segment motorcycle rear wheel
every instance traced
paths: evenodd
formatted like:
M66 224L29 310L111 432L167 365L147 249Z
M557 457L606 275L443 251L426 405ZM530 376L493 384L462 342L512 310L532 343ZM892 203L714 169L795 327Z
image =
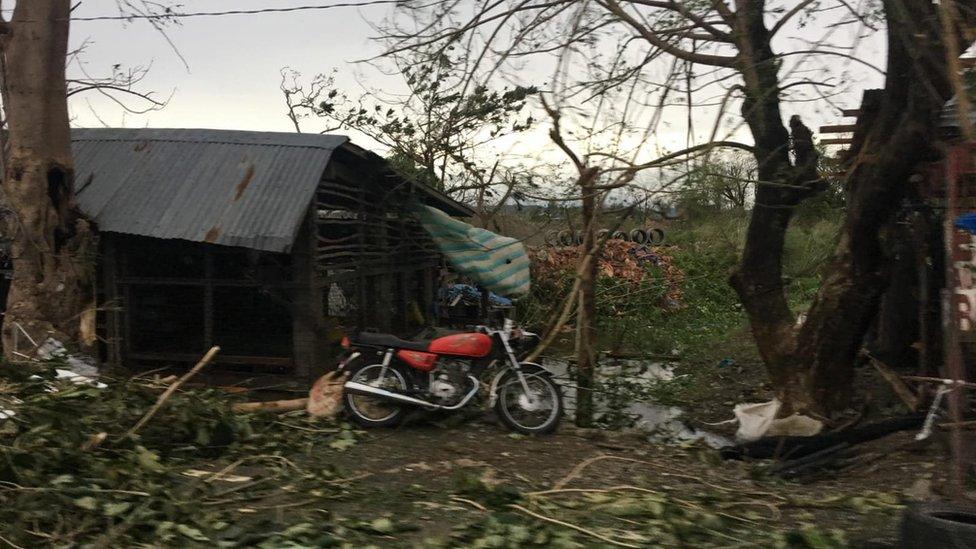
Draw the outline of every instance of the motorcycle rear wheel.
M381 427L393 427L399 425L405 417L407 411L402 405L380 398L371 396L354 394L346 392L343 396L344 407L350 419L359 426L370 428ZM367 364L355 368L350 374L349 380L369 385L377 386L392 392L406 392L408 388L405 376L394 366L389 366L381 383L378 383L383 364Z
M548 375L533 373L524 374L533 398L529 398L517 375L513 372L508 372L499 381L494 409L500 420L510 429L521 434L534 435L551 434L556 430L563 415L563 406L561 389Z

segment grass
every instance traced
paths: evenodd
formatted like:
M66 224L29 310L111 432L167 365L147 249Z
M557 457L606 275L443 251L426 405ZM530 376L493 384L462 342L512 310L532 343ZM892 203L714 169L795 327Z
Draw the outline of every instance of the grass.
M748 319L728 279L741 254L748 225L748 212L723 211L671 224L667 252L685 277L681 285L683 296L680 308L669 310L661 306L664 290L660 273L653 272L639 288L602 276L598 283L599 349L625 354L680 356L679 381L656 387L654 392L666 404L704 406L706 417L728 412L728 403L759 397L766 380L765 371L748 329ZM797 217L786 236L783 263L789 303L795 315L805 311L816 295L824 265L828 262L835 245L840 218L833 210L824 210ZM564 273L559 281L536 281L537 292L527 305L537 322L536 329L543 329L557 302L552 295L564 295L571 282L571 274ZM572 353L572 332L567 332L552 353Z
M600 303L601 310L619 312L601 317L601 330L606 344L627 346L623 350L632 352L693 354L713 349L716 341L746 326L747 320L737 296L728 283L728 278L740 256L748 223L746 215L740 212L721 212L707 218L687 221L674 225L670 233L670 246L667 250L674 262L685 273L683 308L669 312L658 306L661 294L659 278L653 277L641 289L617 292L603 291L603 295L617 298L617 303ZM833 249L839 220L832 218L818 218L797 222L787 234L784 257L784 276L788 282L787 294L792 308L798 313L806 309L816 293L822 270ZM614 285L613 280L602 280L601 291Z

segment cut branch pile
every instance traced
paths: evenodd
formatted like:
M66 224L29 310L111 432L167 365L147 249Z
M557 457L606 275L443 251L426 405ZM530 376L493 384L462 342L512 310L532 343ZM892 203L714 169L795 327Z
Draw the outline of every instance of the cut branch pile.
M327 538L346 539L351 533L337 533L335 523L319 521L319 509L346 491L347 476L327 466L333 454L357 444L357 434L347 425L307 414L304 409L288 414L242 414L231 410L236 399L217 389L187 389L183 382L215 356L215 348L191 371L172 384L138 377L127 379L104 379L104 387L57 378L54 369L61 364L27 364L21 369L5 369L0 380L0 484L0 543L15 547L52 546L248 546L328 546ZM234 528L246 515L253 522Z
M477 480L474 473L458 478L455 488L464 498L455 498L479 510L479 520L455 530L452 546L497 547L580 547L584 546L621 547L844 547L848 545L840 532L823 530L821 525L804 520L813 509L839 508L877 516L889 514L900 508L897 495L864 491L857 497L838 495L810 499L791 493L771 492L715 472L706 475L659 461L604 454L585 459L548 490L521 492L510 485ZM620 468L630 471L634 478L634 483L606 485L601 482L607 471ZM643 478L667 478L664 484L644 484Z
M672 307L682 302L683 295L681 285L685 277L684 272L676 266L668 249L663 247L643 247L638 244L617 240L610 240L605 243L598 261L598 271L604 277L614 279L636 288L645 282L654 282L660 280L665 286L664 300ZM566 246L531 249L533 279L538 280L553 280L569 273L574 272L582 257L582 246Z

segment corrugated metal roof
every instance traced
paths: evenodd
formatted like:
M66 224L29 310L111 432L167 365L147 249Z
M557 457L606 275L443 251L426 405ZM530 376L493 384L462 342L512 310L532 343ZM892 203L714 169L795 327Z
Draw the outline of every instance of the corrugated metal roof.
M72 129L76 177L77 200L82 211L96 222L101 231L204 242L279 252L288 251L334 150L348 141L346 136L197 129L99 129Z

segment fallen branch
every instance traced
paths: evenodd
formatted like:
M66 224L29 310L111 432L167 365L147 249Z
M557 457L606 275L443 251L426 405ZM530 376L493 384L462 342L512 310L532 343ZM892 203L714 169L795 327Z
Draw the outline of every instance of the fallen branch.
M245 413L262 411L283 412L301 410L305 409L309 399L307 398L299 398L295 399L273 401L237 403L232 406L233 412Z
M972 383L959 380L954 380L942 378L923 376L903 375L902 378L907 380L929 382L938 383L946 385L954 385L969 388L976 388L976 383Z
M798 476L803 473L815 469L820 469L825 468L841 458L847 456L847 451L851 445L845 442L836 445L804 456L796 459L780 462L769 467L768 472L774 474L787 478Z
M917 411L919 403L919 398L891 368L873 356L868 353L868 357L872 365L879 373L885 381L887 381L895 393L912 412Z
M97 448L107 437L107 432L101 432L94 434L90 435L86 442L81 446L80 450L83 452L88 452L93 450Z
M213 346L200 360L197 364L175 382L170 385L160 396L150 410L131 428L117 440L123 440L133 435L141 429L158 411L162 406L182 384L195 375L214 359L213 358L220 352L220 346Z
M541 520L562 526L604 541L613 545L638 549L640 546L626 543L614 540L591 530L563 521L535 513L519 505L511 504L510 507L535 518Z
M847 443L852 446L877 439L899 431L915 429L921 426L925 420L926 414L916 413L909 415L885 419L843 430L807 437L788 436L784 437L768 437L745 443L720 449L721 456L725 459L741 459L745 458L762 459L777 457L784 459L794 459L835 446L841 443Z
M565 487L570 482L579 476L583 470L585 470L588 466L597 461L610 458L610 456L604 455L600 455L589 458L578 464L565 476L554 484L552 488L554 490L559 490Z
M733 488L712 483L692 475L677 471L673 468L660 463L622 456L602 454L585 460L576 466L562 479L553 485L553 490L558 491L562 490L567 483L579 477L582 471L594 463L603 460L611 460L648 465L666 471L659 474L665 476L689 480L716 490L728 493L747 493L785 501L788 499L775 493L752 490L745 492L738 488ZM729 479L721 479L727 481Z
M359 474L349 477L331 480L323 481L324 484L334 485L339 484L344 484L352 482L373 476L373 472L367 472Z
M472 500L456 496L452 496L450 500L454 501L467 504L483 512L487 512L489 510L482 505Z
M952 428L956 427L963 428L969 428L976 427L976 420L965 420L967 421L954 422L950 422L940 423L938 426L941 428Z
M305 408L309 415L315 417L335 417L342 408L343 387L348 377L348 371L341 374L335 371L331 371L320 377L313 385L309 392L309 397Z
M660 492L658 491L628 485L614 486L607 488L563 488L524 493L525 497L532 497L545 496L557 494L582 493L606 493L618 491L635 491L656 494Z

